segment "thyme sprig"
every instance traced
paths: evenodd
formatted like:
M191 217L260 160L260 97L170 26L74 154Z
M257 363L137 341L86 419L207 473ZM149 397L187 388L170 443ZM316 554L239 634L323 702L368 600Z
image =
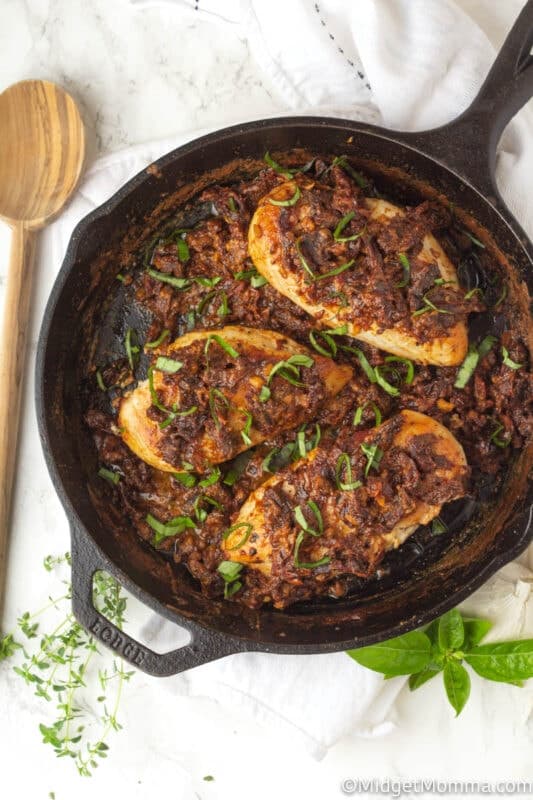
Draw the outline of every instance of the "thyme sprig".
M70 609L71 589L69 582L63 581L65 591L57 597L51 597L43 607L34 613L26 612L19 617L16 630L0 638L0 662L17 658L13 670L26 684L34 689L35 695L55 708L55 719L39 723L42 741L52 747L57 757L71 757L80 776L90 776L101 760L106 758L109 750L108 739L112 732L121 730L118 713L124 685L134 673L126 670L123 661L97 649L95 639L87 633L75 619ZM123 626L127 600L121 593L121 587L112 577L102 572L97 572L94 577L93 600L95 607L119 628ZM63 564L70 565L70 554L59 556L46 556L43 567L50 573ZM54 618L47 633L41 630L44 614ZM96 686L96 709L88 698Z

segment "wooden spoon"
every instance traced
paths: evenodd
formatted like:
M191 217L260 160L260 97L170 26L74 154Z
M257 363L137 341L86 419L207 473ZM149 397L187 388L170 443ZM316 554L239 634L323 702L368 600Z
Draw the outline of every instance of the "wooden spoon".
M16 457L17 436L26 336L28 324L36 233L59 213L72 194L81 174L85 153L85 139L83 125L76 103L64 90L48 81L27 80L13 85L0 95L0 218L12 228L12 241L6 289L2 330L0 337L0 610L3 596L10 515L10 501Z

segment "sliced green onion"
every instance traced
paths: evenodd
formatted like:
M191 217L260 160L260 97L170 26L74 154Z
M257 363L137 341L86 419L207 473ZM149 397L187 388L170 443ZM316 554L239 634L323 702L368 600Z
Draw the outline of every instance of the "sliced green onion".
M367 463L365 469L365 477L367 477L371 468L378 470L381 461L384 454L377 444L372 444L362 443L360 446L363 453L367 459Z
M229 355L233 358L237 359L240 355L227 341L220 336L215 334L211 334L208 338L205 345L204 351L207 356L207 354L210 346L213 341L217 344Z
M225 584L224 591L224 598L228 599L241 589L242 585L241 581L237 580L241 573L244 565L230 561L223 561L218 565L217 570L223 579Z
M524 364L516 362L510 358L508 350L503 345L501 350L503 357L503 364L513 370L517 370L523 367Z
M106 391L106 388L100 369L96 370L96 381L98 386L100 390L104 392Z
M153 349L159 347L166 339L170 334L170 329L164 329L158 338L150 342L145 342L145 348Z
M178 371L183 367L183 362L178 361L164 356L157 357L154 367L156 370L171 374L174 374Z
M489 353L493 346L497 342L497 337L489 335L482 340L477 349L479 353L480 358L482 358Z
M120 474L110 470L102 466L98 471L98 476L106 480L112 484L117 485L120 480Z
M411 269L410 262L406 254L402 252L403 253L399 253L398 258L403 268L404 272L404 276L402 280L396 284L395 283L396 288L404 288L409 284L410 280L410 273Z
M405 383L409 385L413 382L415 372L414 365L412 361L406 358L399 357L393 356L388 356L385 358L385 362L390 363L395 362L404 364L407 368L407 373L405 379Z
M188 528L194 529L196 525L190 516L178 516L173 518L166 523L163 523L151 514L148 513L145 520L155 533L154 540L154 544L157 545L167 538L181 533Z
M269 167L282 176L288 179L291 179L297 170L292 170L283 167L278 163L271 157L269 152L267 151L264 156L263 159Z
M277 200L270 198L267 199L271 204L280 207L291 207L295 205L301 196L301 192L299 186L296 186L295 192L292 197L286 200Z
M217 408L217 401L221 401L227 409L229 406L229 401L219 388L211 388L209 391L209 402L210 412L217 429L220 429L221 425L220 418Z
M309 500L306 504L311 511L315 519L316 527L311 527L305 517L301 506L299 505L294 508L294 516L297 523L306 533L315 537L321 536L323 532L323 521L321 513L315 501Z
M207 477L199 481L198 485L202 488L206 488L218 482L221 475L221 471L219 467L215 466L212 470Z
M247 446L251 446L252 441L249 435L253 421L252 414L248 411L242 408L238 410L244 414L246 419L244 427L241 431L241 436L244 442Z
M229 551L240 549L248 540L253 530L252 524L244 522L240 522L233 525L228 528L223 532L222 537L223 541L226 541L233 532L242 528L244 528L245 532L243 536L235 546L225 548Z
M204 494L200 494L196 499L193 505L193 509L196 517L199 522L202 523L205 521L208 515L205 509L201 508L201 504L204 503L214 508L219 509L223 508L222 504L213 498L209 496Z
M182 290L189 288L191 284L191 280L187 278L180 278L150 268L147 273L153 278L163 283L167 283L175 288Z
M362 484L360 480L353 481L352 476L352 468L349 455L345 452L340 454L336 462L335 477L337 488L343 491L347 491L354 490L360 487ZM346 480L342 481L342 474L344 470Z
M266 385L263 385L260 391L259 398L260 402L264 403L265 402L271 397L271 392L270 388Z
M218 285L222 280L221 276L216 276L211 278L201 275L203 276L191 276L189 279L200 285L205 287L212 288Z
M364 410L369 406L370 404L374 412L375 418L375 427L379 427L382 421L382 414L378 406L374 402L368 401L363 406L359 406L356 410L353 420L353 425L357 426L361 423Z
M441 519L441 518L437 516L432 520L432 524L431 526L432 530L432 534L439 535L447 531L447 527L445 523Z
M138 342L138 337L136 332L133 328L128 328L125 338L125 348L130 368L133 372L138 362L140 349Z
M196 477L188 472L173 472L172 475L177 481L187 488L193 488L196 484Z
M296 436L296 445L298 452L301 457L305 457L307 452L306 448L306 444L305 431L299 431Z

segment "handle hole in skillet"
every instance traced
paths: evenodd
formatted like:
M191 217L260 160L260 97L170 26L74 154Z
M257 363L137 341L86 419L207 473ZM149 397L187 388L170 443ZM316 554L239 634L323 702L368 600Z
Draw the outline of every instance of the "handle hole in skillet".
M106 571L97 571L93 577L93 596L95 605L99 612L108 620L116 624L117 610L124 618L123 630L140 644L159 654L164 654L181 647L187 646L192 639L189 631L165 619L150 609L126 590L112 577Z

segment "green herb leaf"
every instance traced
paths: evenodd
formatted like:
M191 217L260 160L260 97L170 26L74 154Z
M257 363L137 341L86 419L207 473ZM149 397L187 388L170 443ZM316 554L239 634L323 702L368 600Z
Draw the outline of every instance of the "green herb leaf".
M251 446L252 441L249 435L253 421L252 414L248 411L242 408L238 410L245 415L245 423L244 427L241 431L241 436L244 442L247 446Z
M147 270L149 275L160 282L168 284L178 289L183 290L189 288L191 284L191 280L187 278L179 278L172 275L155 270L151 268Z
M217 404L221 403L225 408L229 408L229 401L219 388L212 387L209 391L209 402L210 412L216 427L220 430L221 424L219 412Z
M317 277L309 265L301 250L301 238L297 238L295 244L296 250L302 266L305 271L310 277L314 281Z
M394 362L403 364L407 367L407 372L405 378L405 383L409 385L413 382L414 377L415 373L414 364L411 360L407 358L403 358L395 356L389 356L385 357L385 363L394 363Z
M465 660L474 670L479 675L490 680L501 682L513 682L525 680L533 677L533 639L522 640L480 645L474 647L465 653Z
M447 696L450 703L456 712L457 717L464 707L469 697L471 684L469 674L460 662L453 660L449 660L444 664L443 676L444 684Z
M388 394L395 397L400 395L400 390L396 387L391 384L387 381L382 373L385 369L381 366L376 366L374 369L374 373L376 381Z
M183 367L183 362L178 361L167 357L159 356L156 361L154 367L156 370L171 374L174 374L178 371Z
M321 513L315 501L309 500L306 504L311 511L314 517L316 527L311 527L306 518L300 505L296 506L294 510L294 517L299 526L308 534L315 537L321 536L323 532L323 521Z
M340 345L340 348L344 351L354 353L358 359L361 367L366 376L371 383L376 383L377 379L374 368L371 366L362 350L356 347L344 345Z
M457 609L452 609L440 617L438 631L438 641L440 650L443 652L458 650L462 645L464 641L464 629L461 615Z
M505 448L509 446L511 442L511 437L505 438L501 438L499 434L503 431L505 431L504 425L498 422L497 421L496 426L490 437L490 441L498 447Z
M476 618L463 618L464 634L464 642L462 646L464 651L469 651L481 641L488 633L492 627L492 623L488 620Z
M271 397L271 391L269 387L265 385L263 385L260 391L259 398L260 402L264 403L265 402Z
M186 263L190 258L190 253L189 248L184 238L179 238L177 241L177 251L179 260L183 263Z
M286 178L291 179L297 170L292 170L283 167L271 157L269 152L267 151L263 158L267 165L277 173Z
M150 342L145 342L145 348L153 349L159 347L166 339L170 334L170 329L164 329L158 338Z
M469 238L471 242L481 249L485 249L485 245L477 238L473 235L467 230L463 229L464 234Z
M297 568L304 569L314 569L327 564L331 562L330 556L325 556L315 561L309 562L302 562L299 558L299 551L305 537L305 533L302 529L296 538L294 552L294 564Z
M140 350L137 333L134 329L128 328L125 338L125 348L128 361L131 370L134 371L138 363Z
M378 470L382 458L384 454L377 444L368 444L363 442L360 446L361 450L368 460L365 469L365 477L367 477L371 468Z
M489 335L483 339L479 346L471 345L467 354L463 362L459 368L456 379L454 383L454 388L464 388L471 378L478 364L479 360L483 357L490 351L497 340L496 337Z
M211 334L208 338L205 345L204 351L207 356L209 349L212 342L214 342L220 346L225 352L233 358L237 359L240 355L224 338L216 334Z
M410 273L411 269L409 260L406 254L402 252L401 254L400 252L398 258L403 268L404 272L404 276L402 280L396 284L395 283L396 288L404 288L409 284L410 280Z
M363 485L360 480L353 481L352 476L352 468L349 455L346 453L341 453L338 458L336 464L335 475L337 488L343 491L355 490ZM345 475L345 480L342 479L343 471Z
M515 362L510 358L508 350L503 345L501 350L503 357L503 364L513 370L517 370L523 367L525 364Z
M350 261L346 262L337 267L332 269L325 273L320 274L315 276L315 281L318 281L341 274L348 269L355 263L355 259L351 259Z
M215 466L207 476L201 480L200 480L198 484L200 488L206 488L218 482L221 476L221 471L219 467Z
M297 184L293 195L291 198L284 200L276 200L269 197L268 200L271 204L280 207L290 207L294 206L301 197L301 193L300 189Z
M100 370L98 369L97 369L95 375L96 373L96 381L99 389L104 392L107 390Z
M429 638L422 631L413 631L403 635L375 645L347 651L347 654L361 665L378 672L392 676L405 675L422 672L430 663L430 652L431 646Z
M447 527L445 523L441 519L441 518L437 516L432 521L431 525L432 535L439 535L447 531Z
M356 240L362 236L366 228L351 236L346 237L342 237L341 234L344 229L355 216L355 212L351 211L344 216L339 222L334 230L333 235L334 240L340 243L344 243Z
M361 424L363 414L365 409L370 405L373 410L375 418L375 427L379 427L382 421L382 415L380 409L374 402L368 401L362 406L360 406L356 409L353 420L353 425L357 426Z
M112 471L103 467L98 470L98 476L106 480L112 484L117 485L120 481L120 474Z
M366 188L368 184L364 177L360 173L353 169L349 163L347 158L344 154L335 158L330 166L333 167L338 166L342 168L354 179L360 188Z
M409 677L408 684L411 691L415 691L442 671L442 667L434 667L430 665L421 671L410 675Z
M274 364L268 376L266 385L269 386L276 373L282 378L293 385L298 387L304 385L300 380L300 369L303 367L309 368L313 366L314 361L311 357L304 354L295 354L287 359L278 362Z
M241 271L234 274L235 280L249 280L250 284L253 288L259 288L263 286L268 283L267 279L259 273L255 267L248 270Z

